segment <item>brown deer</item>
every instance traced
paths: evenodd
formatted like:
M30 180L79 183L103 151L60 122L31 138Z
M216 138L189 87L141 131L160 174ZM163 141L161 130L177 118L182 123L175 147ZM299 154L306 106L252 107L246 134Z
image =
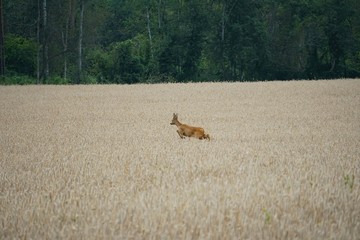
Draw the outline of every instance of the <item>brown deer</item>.
M205 134L205 132L203 128L198 127L194 127L184 124L180 123L178 119L178 115L174 113L173 116L173 118L170 124L172 125L176 125L178 128L177 133L179 134L180 138L184 139L186 137L194 137L199 139L200 140L205 139L210 140L210 138L209 134Z

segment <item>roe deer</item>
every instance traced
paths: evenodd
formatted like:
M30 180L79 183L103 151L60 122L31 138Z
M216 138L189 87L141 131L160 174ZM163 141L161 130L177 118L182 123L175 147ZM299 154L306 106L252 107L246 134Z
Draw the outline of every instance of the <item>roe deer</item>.
M170 124L172 125L176 125L178 128L177 132L182 139L186 137L194 137L200 139L198 140L206 139L210 140L210 138L209 134L205 134L204 129L199 127L195 127L189 126L185 124L180 123L178 119L178 115L174 113L173 116L173 118Z

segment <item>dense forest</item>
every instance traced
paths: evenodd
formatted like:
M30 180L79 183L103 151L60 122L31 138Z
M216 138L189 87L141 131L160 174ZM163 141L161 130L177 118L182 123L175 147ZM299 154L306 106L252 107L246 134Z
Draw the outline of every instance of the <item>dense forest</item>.
M360 77L360 7L359 0L135 0L1 0L1 80L2 84L21 83L57 84L68 83L143 83L201 81L244 81Z

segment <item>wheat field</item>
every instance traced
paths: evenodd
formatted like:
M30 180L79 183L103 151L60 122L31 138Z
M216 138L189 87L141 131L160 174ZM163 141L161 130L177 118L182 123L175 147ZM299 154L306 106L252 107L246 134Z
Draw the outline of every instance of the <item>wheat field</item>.
M360 239L360 80L324 80L317 81L260 82L256 83L206 83L134 85L49 86L0 86L0 239ZM212 137L212 141L202 141L192 138L180 139L174 126L169 124L173 113L178 113L180 122L203 127Z

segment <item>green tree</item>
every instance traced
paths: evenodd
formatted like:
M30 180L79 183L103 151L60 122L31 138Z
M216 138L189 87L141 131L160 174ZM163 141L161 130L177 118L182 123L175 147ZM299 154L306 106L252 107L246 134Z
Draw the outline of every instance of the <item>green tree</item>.
M137 1L125 0L12 0L4 2L5 32L5 44L11 53L5 55L10 62L9 68L13 73L34 75L34 61L33 48L37 50L35 60L37 78L49 76L49 80L41 82L73 83L99 82L131 83L168 81L237 80L243 81L280 79L360 77L360 20L358 0L265 0L261 1L247 0L142 0ZM24 55L26 43L31 51L29 55ZM21 62L29 63L26 67Z
M223 16L226 20L223 27L219 45L221 45L222 56L221 63L218 65L222 67L222 79L247 80L262 78L262 69L265 65L266 55L266 50L264 52L265 38L262 19L260 17L260 6L256 1L243 0L241 1L223 1Z
M140 82L144 74L144 68L142 64L142 60L141 56L139 52L139 47L138 43L134 40L128 40L120 42L113 43L110 47L108 64L104 65L106 71L104 75L107 80L111 82L118 83L122 83L131 84Z
M33 76L35 72L36 66L36 56L37 46L35 42L24 37L10 34L7 34L5 40L5 55L6 67L9 71L20 74Z

